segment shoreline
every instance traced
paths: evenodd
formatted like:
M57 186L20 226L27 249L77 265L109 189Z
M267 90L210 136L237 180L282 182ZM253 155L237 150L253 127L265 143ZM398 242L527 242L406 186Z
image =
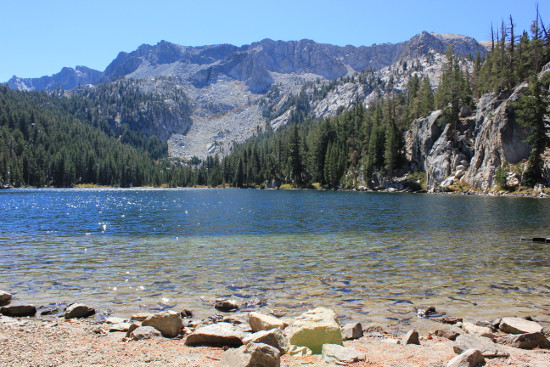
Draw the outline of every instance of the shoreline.
M220 362L228 347L206 345L186 346L188 337L205 325L229 323L249 334L253 332L245 314L219 311L220 318L194 319L186 309L181 315L183 328L177 336L169 338L159 336L138 340L129 339L127 332L129 325L135 321L113 317L101 320L91 318L64 318L62 313L48 319L36 317L14 317L0 315L0 365L35 366L43 365L54 366L86 366L91 365L116 366L226 366ZM418 345L404 341L404 331L394 331L386 324L361 324L362 336L343 341L343 345L364 354L366 359L351 363L325 364L321 355L292 356L287 353L281 356L280 365L290 367L347 365L360 367L373 366L446 366L456 355L457 336L483 333L495 320L478 322L471 320L449 317L433 323L429 330L419 331ZM486 358L486 367L525 366L541 367L550 364L550 349L540 348L529 350L503 344L499 342L507 334L491 327L491 336L484 336L497 342L496 344L503 356ZM550 321L539 321L534 314L532 319L544 327L542 331L547 339L550 335ZM296 318L281 318L291 325ZM259 309L260 313L267 314L265 310ZM498 315L499 318L513 315ZM346 326L340 325L343 331Z

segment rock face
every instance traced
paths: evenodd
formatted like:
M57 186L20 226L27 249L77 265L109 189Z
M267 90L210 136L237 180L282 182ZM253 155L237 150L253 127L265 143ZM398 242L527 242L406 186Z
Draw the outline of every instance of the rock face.
M76 318L85 318L91 316L95 314L95 309L93 309L93 308L83 304L75 303L68 307L67 309L64 317L67 319Z
M8 304L11 302L12 296L11 294L4 291L0 290L0 306L3 306Z
M36 306L32 305L9 305L11 306L6 306L1 308L0 311L3 315L13 317L22 317L33 316L35 315L37 311Z
M99 81L103 74L102 72L88 68L84 66L78 66L74 68L65 67L58 73L51 76L45 76L38 78L21 78L14 76L8 81L8 86L13 89L26 90L45 90L62 89L66 90L75 88L81 85L94 84Z
M230 349L223 353L220 359L220 367L280 367L280 352L275 348L266 344L260 343L250 343L235 349Z
M438 191L461 181L478 190L487 191L493 186L496 169L505 162L516 163L528 157L530 149L525 140L527 135L525 128L521 127L512 113L511 105L528 85L522 84L514 90L511 95L499 95L487 94L478 99L474 116L462 118L459 123L443 125L440 111L433 112L430 116L416 120L405 135L406 147L406 156L410 163L410 169L425 171L427 176L427 188L432 191Z
M276 328L280 329L284 329L287 325L281 320L273 316L259 313L257 312L251 312L249 315L248 321L253 331L256 332L262 330L268 330Z
M328 343L333 344L342 345L342 336L341 329L338 323L336 314L330 309L320 307L309 311L297 317L293 325L285 330L288 338L291 345L302 346L308 347L315 354L320 354L322 350L322 345Z
M175 337L179 335L183 326L183 322L181 316L177 313L170 310L149 316L142 321L142 326L151 326L160 331L164 337L171 338Z
M499 327L500 330L506 333L514 334L537 333L541 333L543 329L541 325L535 322L520 318L512 317L502 318Z
M187 346L206 345L231 346L231 347L243 345L243 340L246 335L241 329L230 324L224 322L205 326L198 329L188 336L185 342Z

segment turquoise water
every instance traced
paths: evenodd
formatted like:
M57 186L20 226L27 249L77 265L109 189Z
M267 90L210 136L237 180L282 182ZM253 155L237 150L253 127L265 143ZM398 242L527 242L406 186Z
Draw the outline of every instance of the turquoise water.
M550 237L550 200L524 198L343 192L181 189L168 190L53 189L49 190L6 190L0 192L0 288L15 295L19 301L45 305L58 302L85 302L107 313L124 316L143 310L190 308L200 317L215 314L214 298L232 298L241 303L265 297L268 308L294 315L314 306L332 307L343 319L399 325L416 322L414 307L432 305L451 316L478 319L511 315L532 315L550 321L550 244L519 241L520 237Z

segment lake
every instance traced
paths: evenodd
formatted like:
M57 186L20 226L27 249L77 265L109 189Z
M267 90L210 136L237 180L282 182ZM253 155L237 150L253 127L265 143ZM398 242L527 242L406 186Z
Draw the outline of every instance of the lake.
M532 315L550 322L550 244L520 241L520 237L550 237L550 200L526 198L354 192L215 189L12 189L0 191L0 289L10 292L21 302L41 304L84 302L106 313L124 317L141 311L191 308L199 318L217 313L213 306L215 298L231 298L243 303L265 298L268 308L293 316L317 305L333 308L344 321L375 322L397 327L418 322L414 308L432 305L449 316L479 319L518 315Z

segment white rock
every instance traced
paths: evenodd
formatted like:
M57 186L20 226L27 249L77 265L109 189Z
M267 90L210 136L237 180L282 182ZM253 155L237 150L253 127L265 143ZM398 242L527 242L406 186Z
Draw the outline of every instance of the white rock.
M160 337L161 335L160 331L151 326L143 326L137 328L131 332L129 333L129 337L133 340L137 340L150 339L154 337Z
M479 326L469 322L463 322L462 327L464 331L468 334L474 334L489 338L489 339L493 340L494 336L491 329L488 327Z
M500 330L506 333L515 334L538 333L542 332L543 327L538 323L521 318L513 317L502 318L499 327Z
M479 350L473 349L469 349L450 360L447 365L447 367L475 367L481 365L485 363L485 359L483 355Z
M361 353L354 348L346 347L340 345L332 344L324 344L322 347L322 357L324 361L331 362L352 363L360 361L367 359L366 358L365 354Z
M186 338L185 344L190 346L201 345L210 345L233 346L240 346L244 343L242 341L246 335L243 330L231 324L220 322L222 323L213 324L202 327L196 330Z
M223 353L220 359L220 367L280 367L280 352L275 348L266 344L260 343L250 343L235 349L230 349Z
M169 310L152 315L148 317L142 322L142 326L151 326L155 328L161 332L164 337L171 338L175 337L179 335L183 326L183 322L181 316L177 313L173 311Z
M288 325L281 320L273 316L260 313L256 312L251 312L248 318L248 322L254 332L262 330L269 330L274 328L283 329Z
M287 350L289 345L286 337L280 329L275 328L270 330L261 330L255 333L251 334L247 336L243 339L243 344L256 343L263 343L274 347L278 349L282 354Z

